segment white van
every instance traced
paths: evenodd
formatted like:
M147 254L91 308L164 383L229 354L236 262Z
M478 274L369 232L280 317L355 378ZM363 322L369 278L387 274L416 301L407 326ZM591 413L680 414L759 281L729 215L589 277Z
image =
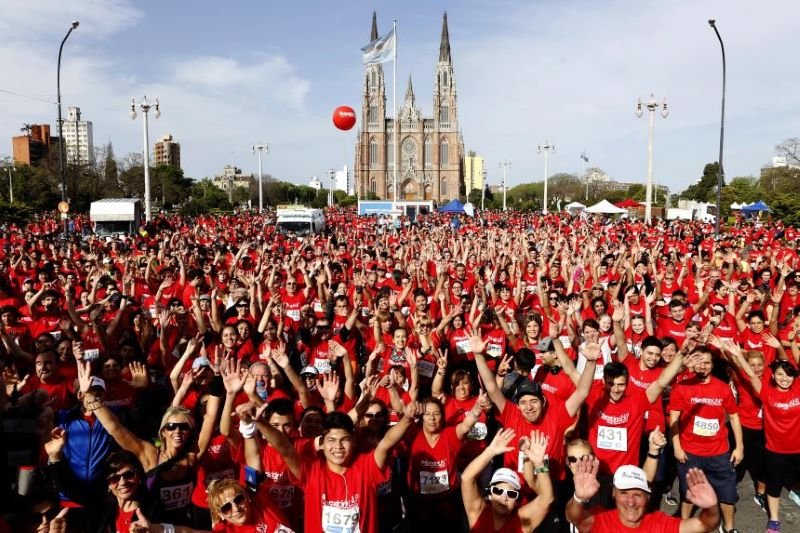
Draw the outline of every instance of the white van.
M322 233L325 229L325 218L322 209L309 208L301 206L282 206L277 208L277 218L276 225L279 232L283 234L293 233L300 238L309 235L316 235Z
M95 235L100 236L135 235L142 221L142 214L141 201L136 198L108 198L92 202L90 206L90 221Z

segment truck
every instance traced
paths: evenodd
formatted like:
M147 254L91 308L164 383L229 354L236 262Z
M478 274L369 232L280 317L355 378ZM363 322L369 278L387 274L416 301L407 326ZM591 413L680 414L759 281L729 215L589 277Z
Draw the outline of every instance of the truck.
M90 222L95 235L100 236L114 236L125 235L130 236L136 233L142 222L142 208L140 198L107 198L90 203Z
M358 200L358 216L379 216L384 215L394 220L403 215L413 222L418 214L431 214L434 210L433 200L423 200L415 201L409 200L393 202L390 200Z
M717 211L714 204L689 200L679 200L677 208L669 208L667 211L667 220L695 220L707 223L715 223Z
M276 224L277 229L280 233L285 234L292 233L299 237L304 237L310 235L316 235L321 233L325 230L326 224L324 215L322 209L311 208L299 205L284 205L277 207L276 213L277 217Z

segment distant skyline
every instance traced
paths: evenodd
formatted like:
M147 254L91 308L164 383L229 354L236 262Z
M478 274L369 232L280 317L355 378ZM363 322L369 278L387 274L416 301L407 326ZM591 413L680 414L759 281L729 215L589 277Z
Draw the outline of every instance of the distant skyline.
M447 11L465 150L484 156L490 185L500 183L499 160L511 160L508 185L543 179L543 161L535 147L547 140L558 148L549 161L550 173L583 173L582 152L616 181L645 182L648 124L634 115L636 98L668 99L670 118L655 117L655 180L676 194L699 178L704 165L718 158L721 82L720 48L707 20L714 17L727 47L728 70L725 155L726 178L757 173L773 157L775 144L800 134L800 76L794 68L800 1L773 0L760 7L742 0L605 1L431 0L276 3L247 0L223 3L200 0L191 3L120 0L47 1L41 0L0 0L0 89L28 96L0 93L0 157L11 155L11 139L25 123L56 123L55 93L57 49L72 20L81 20L65 46L62 62L62 106L80 106L83 119L93 121L95 147L112 140L117 157L142 150L142 123L128 118L130 98L160 98L162 117L149 123L151 144L168 132L181 144L182 169L192 178L211 177L233 162L247 172L257 172L257 159L249 148L260 141L270 145L263 173L304 185L313 176L323 177L327 169L353 165L356 130L341 133L331 124L332 109L347 104L360 112L363 76L359 49L368 42L372 11L376 11L381 35L398 19L398 106L411 74L419 107L429 116L442 13ZM391 107L391 63L386 63L387 107Z

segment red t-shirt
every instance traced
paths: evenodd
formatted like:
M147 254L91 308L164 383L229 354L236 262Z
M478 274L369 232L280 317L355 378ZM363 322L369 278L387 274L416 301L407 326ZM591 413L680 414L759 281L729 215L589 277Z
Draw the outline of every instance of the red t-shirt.
M443 428L437 440L433 446L429 444L421 427L413 426L406 434L405 439L409 447L409 464L408 477L409 485L414 496L433 496L447 493L457 489L458 485L458 478L456 466L456 459L460 450L462 442L458 439L455 426L448 426Z
M659 511L645 514L639 526L635 528L629 528L622 523L619 517L618 509L604 510L593 510L594 523L592 529L592 533L614 533L638 531L652 533L680 533L681 518L669 516L664 513Z
M708 383L701 383L696 379L687 380L677 384L672 389L669 406L669 411L679 411L680 440L683 450L694 455L706 457L720 455L729 451L728 434L725 415L737 413L737 406L731 388L721 380L711 377Z
M781 391L771 383L772 371L766 368L762 380L761 398L763 402L764 429L767 449L773 452L785 454L795 454L800 453L800 441L797 437L800 433L800 381L796 377L788 391Z
M233 525L226 521L222 521L216 524L213 529L214 532L237 533L291 533L294 531L287 526L288 522L272 501L269 492L263 488L263 483L258 488L251 505L255 519L253 523L242 525Z
M484 507L477 520L470 530L471 533L483 533L487 532L502 533L518 533L523 531L518 511L514 510L499 529L495 529L494 523L493 512L491 504L487 503Z
M605 474L613 473L621 466L627 464L638 464L641 439L644 430L645 416L651 405L646 395L642 389L630 383L619 402L611 401L602 381L595 381L586 402L588 410L589 441L600 462L600 471Z
M734 377L734 382L736 386L738 394L738 411L741 425L749 429L758 430L763 430L763 420L762 403L760 398L753 388L748 377L743 372L739 371Z
M629 356L623 361L629 372L629 385L632 385L644 391L654 382L659 378L663 368L658 366L651 369L647 368L642 370L641 360L635 359ZM645 432L651 432L658 426L662 432L666 427L666 420L661 402L653 402L645 415L646 422L645 427Z
M303 461L300 483L305 492L305 515L304 525L306 533L320 533L345 528L358 527L362 533L378 533L378 486L390 477L390 469L386 466L380 469L375 461L374 452L354 456L351 466L341 475L330 470L324 457Z
M523 436L529 436L532 430L542 431L548 439L546 452L549 458L549 466L552 479L564 479L565 470L564 465L565 448L564 443L564 432L575 422L575 417L570 416L562 402L550 402L536 423L532 423L526 420L517 405L510 401L506 401L503 409L499 416L500 423L505 428L514 429L516 436L515 442L513 442L514 450L505 454L504 459L504 465L521 474L524 470L523 456L518 447L519 439Z

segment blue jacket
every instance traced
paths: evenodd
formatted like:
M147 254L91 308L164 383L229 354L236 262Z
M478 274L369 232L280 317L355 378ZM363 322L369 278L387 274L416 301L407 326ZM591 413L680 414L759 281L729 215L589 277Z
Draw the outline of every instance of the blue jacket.
M62 496L70 499L79 500L97 491L103 492L106 487L103 465L106 458L110 452L116 450L117 446L114 440L108 433L100 422L95 419L90 425L78 407L70 410L63 410L59 412L57 424L65 430L66 436L66 441L62 456L69 468L71 481L69 489Z

